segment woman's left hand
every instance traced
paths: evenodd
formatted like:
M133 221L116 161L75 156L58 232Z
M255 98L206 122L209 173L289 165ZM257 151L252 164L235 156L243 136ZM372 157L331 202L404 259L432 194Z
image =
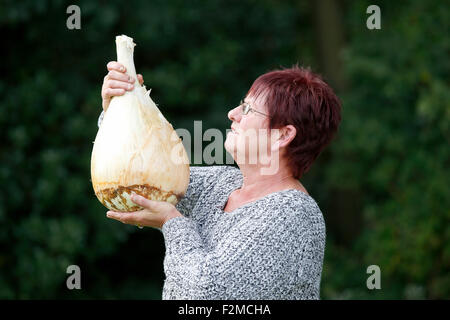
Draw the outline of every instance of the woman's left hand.
M160 229L168 220L182 215L175 207L175 206L167 202L149 200L139 195L134 194L130 197L132 201L145 209L133 212L120 212L108 211L106 217L117 220L123 223L135 225L142 227L144 226L158 228Z

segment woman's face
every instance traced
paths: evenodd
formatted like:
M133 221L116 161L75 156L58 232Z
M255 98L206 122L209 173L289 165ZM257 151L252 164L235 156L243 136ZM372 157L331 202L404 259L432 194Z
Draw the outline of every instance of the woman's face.
M270 136L268 128L269 118L262 114L251 111L244 115L242 112L242 106L238 106L228 112L228 117L232 122L231 126L232 131L228 132L224 145L226 150L230 153L238 164L259 164L270 150ZM257 99L251 96L247 96L243 101L249 103L251 108L265 114L269 114L264 102L264 95L260 95Z

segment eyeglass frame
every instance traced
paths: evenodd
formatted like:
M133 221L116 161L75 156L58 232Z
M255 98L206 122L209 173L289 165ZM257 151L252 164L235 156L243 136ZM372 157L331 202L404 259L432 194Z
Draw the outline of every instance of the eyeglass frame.
M243 115L247 115L250 111L266 116L270 118L272 117L255 109L251 107L250 103L246 102L242 100L241 99L240 104L238 107L242 106L242 108L241 110Z

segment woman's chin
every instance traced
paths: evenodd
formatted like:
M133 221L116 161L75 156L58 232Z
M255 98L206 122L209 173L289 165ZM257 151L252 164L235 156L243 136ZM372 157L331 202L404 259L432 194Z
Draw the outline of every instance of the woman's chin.
M232 155L234 155L235 151L235 146L233 142L227 137L224 143L224 147L226 151L230 153Z
M224 147L227 152L231 155L234 161L236 161L237 150L236 145L234 139L231 138L233 137L227 137L224 143Z

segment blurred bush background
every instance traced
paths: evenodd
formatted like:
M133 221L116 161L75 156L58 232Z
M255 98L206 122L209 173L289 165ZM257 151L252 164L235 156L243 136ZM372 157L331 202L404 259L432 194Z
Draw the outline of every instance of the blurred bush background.
M203 120L203 129L218 128L224 133L229 126L227 111L238 103L257 76L275 68L288 67L297 62L318 72L335 88L343 103L343 119L338 136L302 180L323 211L327 227L327 241L321 287L322 299L448 299L450 295L450 214L449 161L450 149L449 34L450 8L447 2L418 0L400 1L321 1L229 0L185 1L178 0L80 1L76 3L81 9L81 30L68 30L66 26L68 1L4 1L0 5L0 28L2 36L0 97L0 299L52 298L67 299L87 298L160 299L164 276L163 269L164 244L161 232L149 228L141 230L105 218L106 210L96 199L90 181L90 156L97 129L97 119L101 109L100 90L108 61L116 59L114 36L124 34L135 38L135 66L152 89L152 96L174 127L192 130L194 120ZM81 266L82 290L67 290L66 285L66 267L72 264ZM368 30L366 7L376 3L381 9L381 30ZM373 263L381 268L381 290L367 290L367 267Z

